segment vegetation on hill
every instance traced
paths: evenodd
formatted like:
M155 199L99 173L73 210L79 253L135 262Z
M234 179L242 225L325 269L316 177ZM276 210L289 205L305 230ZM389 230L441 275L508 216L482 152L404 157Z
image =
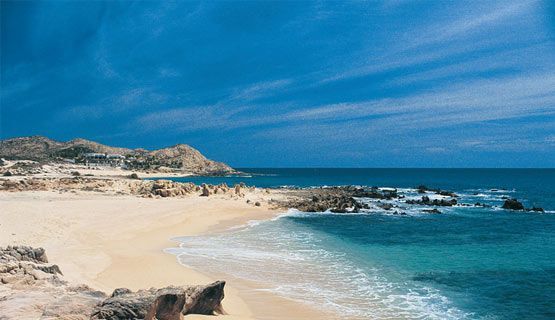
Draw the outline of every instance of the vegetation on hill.
M224 163L208 159L197 150L186 144L180 144L170 147L152 151L141 149L132 149L113 147L83 139L76 139L66 142L61 142L40 136L33 136L9 139L0 141L0 158L12 160L32 160L42 162L54 161L67 159L83 163L85 154L90 153L115 154L125 156L125 166L131 169L156 170L178 170L200 174L224 174L234 172L232 168Z

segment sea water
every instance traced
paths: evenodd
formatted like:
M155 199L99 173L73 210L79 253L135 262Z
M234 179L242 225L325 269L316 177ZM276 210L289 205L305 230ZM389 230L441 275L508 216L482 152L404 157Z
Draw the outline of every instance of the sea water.
M291 210L271 221L258 221L218 234L178 238L182 246L168 251L176 254L182 264L205 271L257 282L260 288L297 301L329 310L342 319L555 319L555 170L551 169L240 169L248 174L241 177L190 177L178 180L199 183L245 183L262 187L296 186L305 187L348 185L395 187L406 198L389 201L401 207L405 215L393 214L394 210L384 210L377 206L375 199L358 199L369 204L370 209L357 214L307 213ZM414 188L420 184L457 192L459 203L484 203L493 207L439 207L441 214L423 213L424 206L405 204L404 200L422 197ZM546 213L516 212L499 208L507 197L520 199L526 207L543 207ZM440 197L430 192L429 197Z

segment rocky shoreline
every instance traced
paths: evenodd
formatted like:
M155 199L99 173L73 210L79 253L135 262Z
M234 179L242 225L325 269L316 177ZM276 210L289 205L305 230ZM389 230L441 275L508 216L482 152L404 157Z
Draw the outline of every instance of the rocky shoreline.
M103 292L92 289L88 286L71 284L64 280L61 269L55 264L49 263L44 249L25 246L0 247L0 307L2 319L28 319L32 318L49 319L108 319L113 320L134 319L165 320L182 319L182 315L191 314L213 315L225 313L221 303L224 297L225 282L219 281L203 286L173 286L157 289L140 290L135 292L125 288L118 288L109 296Z
M473 203L465 203L458 200L459 196L451 191L436 189L429 189L423 185L416 188L418 194L424 194L418 199L408 199L395 188L384 188L372 187L368 188L355 186L343 186L341 187L330 187L295 189L287 189L288 200L282 201L275 201L274 203L283 208L294 208L304 212L320 212L329 211L335 213L358 213L366 209L370 209L369 204L363 200L364 198L373 200L373 205L386 211L390 211L394 214L398 214L402 215L406 214L402 205L416 205L429 208L423 208L420 212L427 213L438 214L442 212L438 208L445 207L459 206L468 207L488 207L490 206L479 202ZM516 199L506 199L500 208L513 211L544 212L544 209L539 207L526 208ZM442 198L432 199L430 195L436 195ZM397 203L393 203L388 200L397 200Z
M288 209L292 208L307 212L319 212L330 211L336 213L356 213L369 208L368 204L359 199L365 198L377 200L376 205L387 211L392 209L399 214L404 214L401 207L386 201L390 200L397 200L407 205L415 205L433 207L435 209L423 209L422 212L431 213L442 213L437 207L467 206L484 207L490 206L479 202L473 203L464 203L457 200L459 196L451 191L436 189L429 189L423 186L419 186L415 189L421 195L419 199L408 199L395 188L388 188L348 186L338 187L304 188L291 188L273 189L272 192L286 195L285 199L276 200L270 199L269 203L276 208ZM206 184L198 185L161 179L157 180L142 180L136 174L132 174L126 179L79 176L55 178L42 178L30 176L0 178L0 191L16 192L21 191L53 191L74 193L79 192L96 192L121 195L130 195L148 198L160 198L183 197L194 195L209 197L213 195L226 196L233 198L244 198L246 193L254 191L256 187L240 183L230 187L224 183L217 185ZM506 199L500 208L516 211L544 212L543 208L538 207L526 208L516 199ZM431 199L430 195L436 195L442 197ZM262 189L265 193L270 194L269 189ZM258 202L253 202L254 205L261 204Z

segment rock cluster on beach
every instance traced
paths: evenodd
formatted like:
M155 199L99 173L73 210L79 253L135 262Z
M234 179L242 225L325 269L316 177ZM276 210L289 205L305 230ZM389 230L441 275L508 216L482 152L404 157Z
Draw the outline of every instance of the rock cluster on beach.
M4 248L0 247L0 319L108 319L112 320L135 319L163 320L180 319L187 314L197 314L210 315L223 313L221 302L224 297L225 282L220 281L204 286L173 286L157 289L140 290L135 292L125 288L116 289L109 297L104 293L83 285L73 285L64 280L60 269L57 265L49 263L44 249L25 246L9 246Z
M154 198L180 197L198 194L202 196L221 195L227 195L233 197L244 197L246 192L254 191L255 187L248 187L242 183L238 184L233 187L229 187L224 183L217 185L203 184L199 186L192 183L186 183L164 180L117 179L100 179L92 177L76 176L72 177L62 178L39 178L29 177L14 179L0 179L0 191L16 192L23 191L52 191L65 192L88 191L107 193L112 193L126 195L133 195Z

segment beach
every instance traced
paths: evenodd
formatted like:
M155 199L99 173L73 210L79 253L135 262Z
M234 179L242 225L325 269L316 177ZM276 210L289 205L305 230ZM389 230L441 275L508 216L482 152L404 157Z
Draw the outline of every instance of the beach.
M2 246L26 245L45 248L48 261L58 265L63 273L62 279L73 285L83 284L106 293L99 298L85 288L78 291L87 298L88 310L78 312L83 320L118 287L136 290L171 286L208 285L219 280L225 280L222 319L413 319L474 319L478 316L508 318L530 316L548 320L551 310L553 231L554 224L553 170L363 169L242 169L251 176L225 176L215 177L187 176L153 180L132 179L124 175L102 175L110 170L97 170L95 176L74 175L69 171L47 176L33 175L0 177L0 242ZM39 279L17 291L25 280L26 271L21 267L20 284L12 284L6 269L10 261L0 266L0 308L9 308L8 318L19 319L21 314L11 313L22 303L40 306L45 293L35 296ZM50 279L56 293L49 303L56 305L73 295L70 287ZM186 319L203 319L208 316L187 314Z
M49 259L60 266L66 280L76 284L82 283L109 293L116 288L125 287L133 290L174 285L206 284L216 280L228 280L225 290L224 309L227 314L220 317L228 319L245 319L281 317L287 314L290 319L301 319L309 313L304 306L264 293L258 294L248 293L253 288L245 283L235 284L227 279L217 279L178 264L176 257L162 250L177 246L170 238L224 230L234 225L244 224L248 221L272 218L281 211L246 203L245 199L222 196L201 197L194 195L182 198L155 199L90 192L24 191L23 192L0 192L1 221L0 226L0 244L5 245L27 245L45 248ZM192 319L204 317L195 315L187 315Z

